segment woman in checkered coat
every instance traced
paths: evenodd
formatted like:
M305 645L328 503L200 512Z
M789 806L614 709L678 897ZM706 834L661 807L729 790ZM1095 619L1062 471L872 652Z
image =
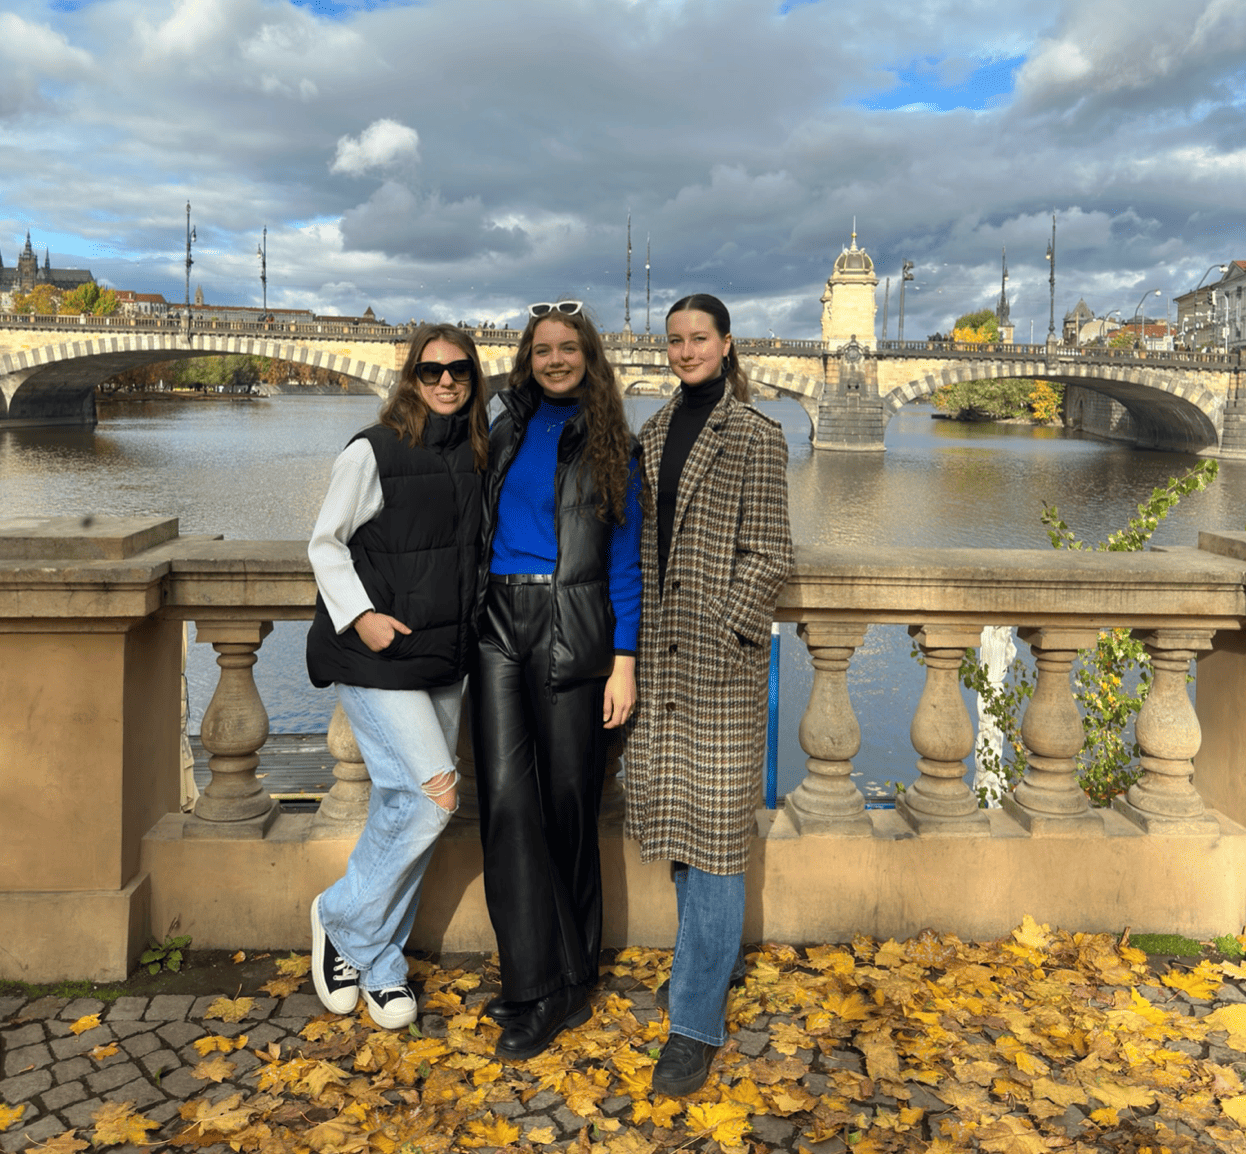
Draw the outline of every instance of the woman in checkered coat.
M639 703L627 755L627 833L640 841L644 860L670 859L679 910L679 929L669 987L670 1036L653 1074L655 1093L688 1094L703 1085L715 1052L725 1040L724 1005L729 985L743 975L744 876L761 788L771 624L778 593L793 566L786 482L787 448L780 426L748 404L748 384L731 339L728 309L714 296L699 293L678 301L667 315L668 361L682 385L673 400L646 422L640 433L643 459L657 513L643 525L641 557L644 586L637 666Z

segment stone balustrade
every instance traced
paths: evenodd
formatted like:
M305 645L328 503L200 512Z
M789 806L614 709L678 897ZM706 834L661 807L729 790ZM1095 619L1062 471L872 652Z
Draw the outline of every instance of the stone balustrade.
M799 731L808 773L776 812L760 811L750 881L748 935L793 941L838 940L857 931L896 937L932 925L970 937L1003 934L1026 914L1073 928L1238 932L1246 914L1246 719L1239 705L1246 687L1246 534L1201 534L1199 546L1135 554L967 549L801 549L776 615L797 625L813 664L813 686ZM342 868L368 808L367 773L344 718L336 714L328 735L336 782L316 814L283 813L264 790L261 772L269 719L251 674L274 621L310 618L316 594L303 542L254 542L178 536L175 521L55 519L0 522L0 732L7 755L0 777L0 976L34 979L123 973L151 931L160 935L175 916L197 946L305 947L307 904ZM1074 760L1084 741L1070 680L1077 653L1108 627L1128 627L1147 644L1154 685L1135 726L1143 777L1111 810L1092 810L1077 784ZM907 627L923 657L926 684L908 708L919 777L891 811L868 809L851 776L861 743L847 676L871 624ZM967 780L975 732L959 688L958 667L986 625L1012 625L1035 657L1038 684L1022 721L1026 773L1001 810L981 810ZM491 949L475 830L469 742L459 741L466 804L437 847L415 938L431 948ZM644 863L620 832L618 790L602 819L607 942L669 943L675 925L664 863ZM183 622L195 643L212 645L222 672L201 726L212 777L190 815L178 811L179 670ZM1186 679L1196 659L1199 670L1196 710Z

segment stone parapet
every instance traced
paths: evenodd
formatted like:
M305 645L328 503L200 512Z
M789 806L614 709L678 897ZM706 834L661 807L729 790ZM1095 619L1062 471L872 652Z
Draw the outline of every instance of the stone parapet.
M1246 692L1246 534L1204 533L1198 546L1134 554L964 549L797 549L797 566L779 599L778 618L798 622L814 667L813 690L799 730L808 773L779 811L760 814L750 872L749 937L834 941L857 931L898 938L930 924L971 938L1004 934L1024 916L1090 929L1174 930L1198 936L1239 930L1246 917L1246 717L1239 706ZM119 977L150 933L163 934L174 918L197 946L306 947L308 903L344 866L368 803L370 783L343 718L329 735L338 785L317 815L282 814L263 790L262 764L268 721L250 671L273 621L310 618L316 591L303 542L252 542L176 536L167 520L25 521L0 526L0 875L0 977ZM1136 724L1143 777L1114 810L1089 810L1074 778L1081 735L1069 684L1074 655L1108 627L1128 627L1144 640L1156 669L1155 688ZM870 624L905 624L924 655L927 682L910 709L919 778L894 812L868 811L852 777L861 742L847 676ZM1002 811L981 811L965 780L974 731L958 686L958 665L985 625L1017 626L1038 660L1038 689L1022 722L1027 772ZM474 818L459 817L439 844L413 941L433 949L491 949ZM675 910L665 863L644 863L620 832L613 803L601 835L609 944L670 944ZM221 678L203 726L213 777L192 815L179 812L180 666L183 622L216 651ZM1189 699L1186 670L1198 659L1197 708Z

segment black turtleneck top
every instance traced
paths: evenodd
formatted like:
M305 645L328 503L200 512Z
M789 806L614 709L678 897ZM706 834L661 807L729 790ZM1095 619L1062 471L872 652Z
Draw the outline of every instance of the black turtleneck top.
M674 528L674 520L679 483L688 457L712 410L724 396L726 381L725 374L695 386L680 384L682 402L673 413L663 448L659 467L656 499L657 511L659 591L662 587Z

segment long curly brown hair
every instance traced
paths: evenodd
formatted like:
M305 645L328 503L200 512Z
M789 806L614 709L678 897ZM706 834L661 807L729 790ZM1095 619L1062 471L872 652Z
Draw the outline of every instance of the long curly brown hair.
M599 498L595 513L603 521L624 522L632 448L632 440L614 370L607 359L600 335L591 320L582 311L573 315L558 313L529 319L522 334L508 384L511 389L527 388L542 393L532 375L532 352L535 328L540 321L547 320L563 325L576 332L585 360L585 376L578 393L581 408L584 413L587 431L585 454Z
M673 304L666 314L668 321L671 315L679 311L694 310L705 312L713 320L715 329L720 337L730 337L730 314L723 302L711 294L698 293L683 297ZM723 363L726 381L734 398L746 404L751 400L748 377L739 360L733 339Z
M472 365L471 391L467 403L470 439L476 470L483 472L488 460L489 426L487 409L488 399L480 359L472 337L465 330L449 324L420 324L413 334L397 386L380 410L378 420L414 445L421 445L430 411L420 391L415 369L425 348L431 341L439 339L447 341L463 352Z

